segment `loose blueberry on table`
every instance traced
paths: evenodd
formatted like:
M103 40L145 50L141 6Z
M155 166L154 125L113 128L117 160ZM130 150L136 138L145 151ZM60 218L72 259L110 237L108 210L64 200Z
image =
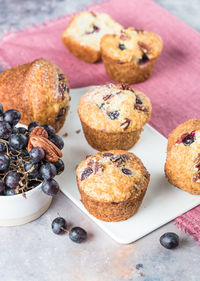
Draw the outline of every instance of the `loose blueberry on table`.
M139 263L140 264L136 264L135 268L138 270L142 269L143 268L143 264Z
M67 232L67 224L64 218L60 217L58 217L54 219L51 225L52 229L52 231L56 234L63 234L66 230Z
M87 232L83 229L79 227L75 227L71 229L69 233L69 237L72 241L76 243L80 243L84 242L87 238Z
M168 232L164 234L160 237L160 242L162 246L168 249L172 249L176 248L179 244L179 239L178 235L172 232Z
M0 195L8 196L22 193L21 194L25 197L27 192L42 183L41 188L47 194L51 196L55 195L59 189L59 184L52 178L64 171L64 162L59 158L63 155L60 150L63 148L64 144L60 136L56 135L55 129L49 125L41 125L37 122L32 122L27 129L23 127L16 127L21 117L21 115L19 111L12 109L3 112L3 107L0 103L0 182Z
M67 224L64 218L62 217L58 217L54 219L51 225L52 230L54 233L59 235L60 234L69 233L69 237L72 241L76 243L80 243L84 242L87 238L87 232L83 229L80 227L73 227L70 231L67 227Z

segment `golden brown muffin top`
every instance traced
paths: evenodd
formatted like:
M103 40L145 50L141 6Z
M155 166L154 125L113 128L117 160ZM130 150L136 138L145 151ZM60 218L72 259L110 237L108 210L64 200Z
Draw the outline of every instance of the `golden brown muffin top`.
M108 14L103 13L83 11L74 16L72 20L65 31L62 36L64 37L68 37L68 36L72 37L82 45L88 45L92 48L97 49L95 50L100 50L100 41L102 37L106 34L111 34L120 33L120 31L123 27L112 19Z
M143 30L136 30L131 27L130 28L122 30L120 35L116 34L111 35L109 34L105 35L101 40L101 50L104 56L110 57L114 60L116 60L120 63L125 63L134 61L139 65L143 66L150 60L158 57L162 50L162 40L159 35L152 32L148 32Z
M96 200L103 201L119 202L127 199L134 193L135 197L141 193L144 183L149 179L149 175L141 160L132 153L120 150L110 150L112 151L101 152L90 156L85 160L80 163L77 169L77 179L79 187L82 190L88 195Z
M4 109L6 110L14 108L20 111L22 115L21 123L28 124L34 121L38 121L42 124L49 124L56 128L56 130L60 128L59 122L66 113L69 107L69 102L70 98L69 93L69 86L67 77L61 69L50 61L43 59L37 59L29 63L13 67L5 71L0 74L0 95Z
M151 112L151 104L149 99L146 95L139 91L125 84L121 84L115 85L111 83L104 85L95 87L82 96L79 103L78 112L81 120L85 123L92 128L99 130L103 130L107 132L128 132L140 129L150 120Z

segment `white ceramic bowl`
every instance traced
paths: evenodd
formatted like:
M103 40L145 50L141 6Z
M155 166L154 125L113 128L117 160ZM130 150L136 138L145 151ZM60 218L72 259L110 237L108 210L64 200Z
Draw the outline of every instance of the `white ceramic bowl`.
M21 194L9 196L0 196L0 226L12 226L21 225L27 223L36 219L42 215L49 207L52 201L52 197L45 194L42 190L40 184L38 186L27 192L26 193L26 198Z

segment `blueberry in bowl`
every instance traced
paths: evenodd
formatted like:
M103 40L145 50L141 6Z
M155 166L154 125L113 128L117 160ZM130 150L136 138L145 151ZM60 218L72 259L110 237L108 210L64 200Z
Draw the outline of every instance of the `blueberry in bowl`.
M33 122L26 128L19 126L20 119L21 115L19 111L12 109L3 112L3 106L0 104L2 120L0 123L0 225L14 225L23 224L35 219L43 214L47 210L51 203L52 197L56 195L59 190L59 186L54 177L64 171L64 164L61 159L62 155L61 149L63 148L64 144L61 138L56 133L54 129L49 125L41 125L37 122ZM50 140L54 138L54 143Z

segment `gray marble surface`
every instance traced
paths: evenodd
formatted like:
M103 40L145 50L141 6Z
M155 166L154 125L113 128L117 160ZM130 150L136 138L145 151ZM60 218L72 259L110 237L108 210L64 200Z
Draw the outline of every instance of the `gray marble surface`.
M33 222L23 226L8 228L4 227L0 227L0 281L122 281L126 280L143 281L200 281L199 257L200 249L197 243L190 236L185 234L176 228L172 222L155 231L147 236L132 244L128 245L120 245L116 243L100 229L67 198L61 192L54 200L52 205L48 211L39 219ZM0 35L6 30L19 29L23 28L30 24L40 23L73 11L76 9L80 10L93 1L91 0L79 0L75 1L69 0L34 0L16 0L0 0ZM180 18L198 30L200 30L199 12L200 10L200 0L194 0L190 1L184 0L155 0L160 4ZM89 238L87 242L80 245L74 243L70 241L67 235L57 236L51 232L51 221L56 217L58 212L62 216L73 226L81 226L87 230L89 234ZM171 251L163 248L159 243L159 238L163 233L168 231L175 231L180 237L180 246L176 249ZM142 264L141 268L137 270L136 264Z
M100 2L103 0L41 0L0 0L0 35L6 30L21 29L31 24L38 24L50 19L53 19L62 15L73 12L76 10L82 10L85 6L95 2ZM154 0L159 4L168 10L175 15L180 18L193 27L200 31L200 22L199 18L200 4L200 0L193 0L189 1L185 0Z
M127 245L121 245L116 243L100 229L67 198L60 193L54 200L52 205L48 211L39 219L23 226L13 227L8 228L4 227L0 227L0 280L3 281L132 281L199 281L200 272L199 267L199 246L190 237L179 230L171 223L157 230L134 243ZM71 226L80 226L87 230L89 235L89 240L82 244L76 244L71 241L67 234L60 236L54 234L51 230L51 223L58 213L65 218ZM180 237L180 246L174 250L168 250L162 247L159 243L160 236L167 231L175 231ZM136 264L143 264L142 268L136 270Z

